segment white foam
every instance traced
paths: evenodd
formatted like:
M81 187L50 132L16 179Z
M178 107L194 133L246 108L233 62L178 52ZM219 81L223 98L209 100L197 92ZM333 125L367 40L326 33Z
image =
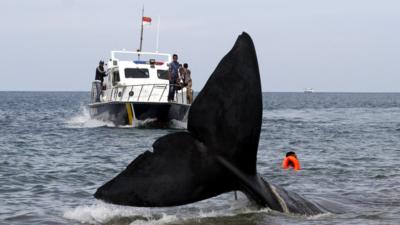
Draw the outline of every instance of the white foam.
M89 112L88 108L84 106L81 106L78 114L70 118L65 121L66 127L71 128L90 128L103 127L105 126L110 127L114 127L115 125L111 122L106 122L94 119L91 118Z
M88 107L81 104L78 114L66 120L65 124L67 128L85 128L108 127L116 127L116 125L110 121L106 122L107 121L98 120L91 118ZM151 127L157 120L156 118L149 118L145 120L135 120L132 125L119 125L118 128L130 128L134 127L141 128ZM187 122L176 120L171 120L169 124L168 123L168 128L175 129L187 129Z
M109 204L99 201L98 201L92 205L85 206L81 206L65 211L64 216L65 218L78 221L82 223L93 224L106 223L112 220L117 220L121 218L127 218L131 220L130 225L154 225L175 222L179 222L196 219L234 216L242 214L257 213L267 213L271 211L268 209L260 209L253 207L249 207L248 202L233 201L238 204L230 204L225 207L219 208L214 210L210 210L210 205L204 206L205 208L199 204L179 207L157 208L150 208L132 207L120 206Z
M135 120L132 126L135 127L146 127L157 121L157 118L148 118L144 120Z
M95 203L95 204L87 206L79 206L73 209L66 211L63 216L68 219L76 220L82 223L87 223L91 224L104 223L114 218L123 217L132 217L139 216L142 218L150 218L151 214L149 209L132 207L117 206L100 202Z
M315 215L309 216L305 216L308 218L306 219L313 220L319 220L324 218L328 218L334 216L335 214L328 212L324 213L322 213Z
M170 121L169 127L173 129L187 129L187 122L180 121L178 120L174 120L174 119Z
M163 212L162 216L157 219L152 219L145 221L147 220L136 220L130 223L130 225L150 225L148 224L154 225L170 223L174 222L179 221L179 218L177 216L173 215L168 215L164 213Z

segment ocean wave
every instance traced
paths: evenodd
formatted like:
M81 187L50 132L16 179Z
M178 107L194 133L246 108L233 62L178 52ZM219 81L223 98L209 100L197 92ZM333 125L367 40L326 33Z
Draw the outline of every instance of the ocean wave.
M88 128L107 127L115 127L114 123L110 122L100 121L101 120L92 119L90 115L89 110L86 106L81 105L80 109L78 114L70 118L67 118L65 122L65 126L68 128Z
M246 200L244 201L236 201L232 204L228 204L221 207L210 207L210 202L206 205L196 204L178 207L154 208L133 207L113 205L99 201L91 205L79 206L73 209L70 209L64 212L63 217L67 219L74 220L82 223L93 224L124 224L137 225L141 224L145 225L149 225L186 222L194 220L198 221L203 219L218 218L223 217L223 218L250 214L267 213L272 211L266 207L261 209L251 204Z
M65 218L78 221L82 223L95 224L102 223L100 224L109 223L114 223L120 220L122 222L123 220L131 224L133 223L138 224L156 224L153 222L168 222L172 221L176 219L174 215L168 215L164 213L153 213L151 209L149 208L127 207L108 204L101 202L99 202L92 205L84 206L79 206L73 209L66 211L63 216Z

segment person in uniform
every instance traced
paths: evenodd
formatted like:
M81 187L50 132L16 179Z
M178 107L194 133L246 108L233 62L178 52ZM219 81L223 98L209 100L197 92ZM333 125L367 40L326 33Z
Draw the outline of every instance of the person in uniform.
M193 100L192 87L191 71L188 69L188 65L189 64L185 63L183 65L183 70L182 70L184 82L185 86L187 90L186 91L187 103L190 104L191 104Z
M96 80L97 80L101 81L101 85L103 84L104 78L106 75L106 73L104 67L104 61L101 60L99 63L99 65L96 69L95 81Z
M104 67L104 61L101 60L99 63L99 65L96 69L95 78L96 81L101 81L96 83L96 92L97 90L96 102L100 101L100 96L103 88L103 84L104 78L106 75L106 73Z
M170 102L174 100L175 96L176 89L177 83L179 76L179 69L180 65L178 61L178 55L176 54L173 55L173 60L169 65L169 82L170 86L169 90L168 101Z

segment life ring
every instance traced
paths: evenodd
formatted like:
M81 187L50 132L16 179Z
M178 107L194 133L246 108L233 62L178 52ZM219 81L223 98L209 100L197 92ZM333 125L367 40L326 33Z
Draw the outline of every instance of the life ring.
M289 169L291 166L295 171L300 170L300 164L298 160L295 156L291 155L286 157L285 157L283 161L282 166L285 169Z

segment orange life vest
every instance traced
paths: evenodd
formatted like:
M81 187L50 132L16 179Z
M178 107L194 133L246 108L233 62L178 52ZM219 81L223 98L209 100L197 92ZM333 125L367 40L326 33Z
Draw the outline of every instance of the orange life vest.
M287 157L286 156L282 163L282 167L285 169L289 169L291 167L295 169L293 170L300 170L300 164L297 158L291 155Z

